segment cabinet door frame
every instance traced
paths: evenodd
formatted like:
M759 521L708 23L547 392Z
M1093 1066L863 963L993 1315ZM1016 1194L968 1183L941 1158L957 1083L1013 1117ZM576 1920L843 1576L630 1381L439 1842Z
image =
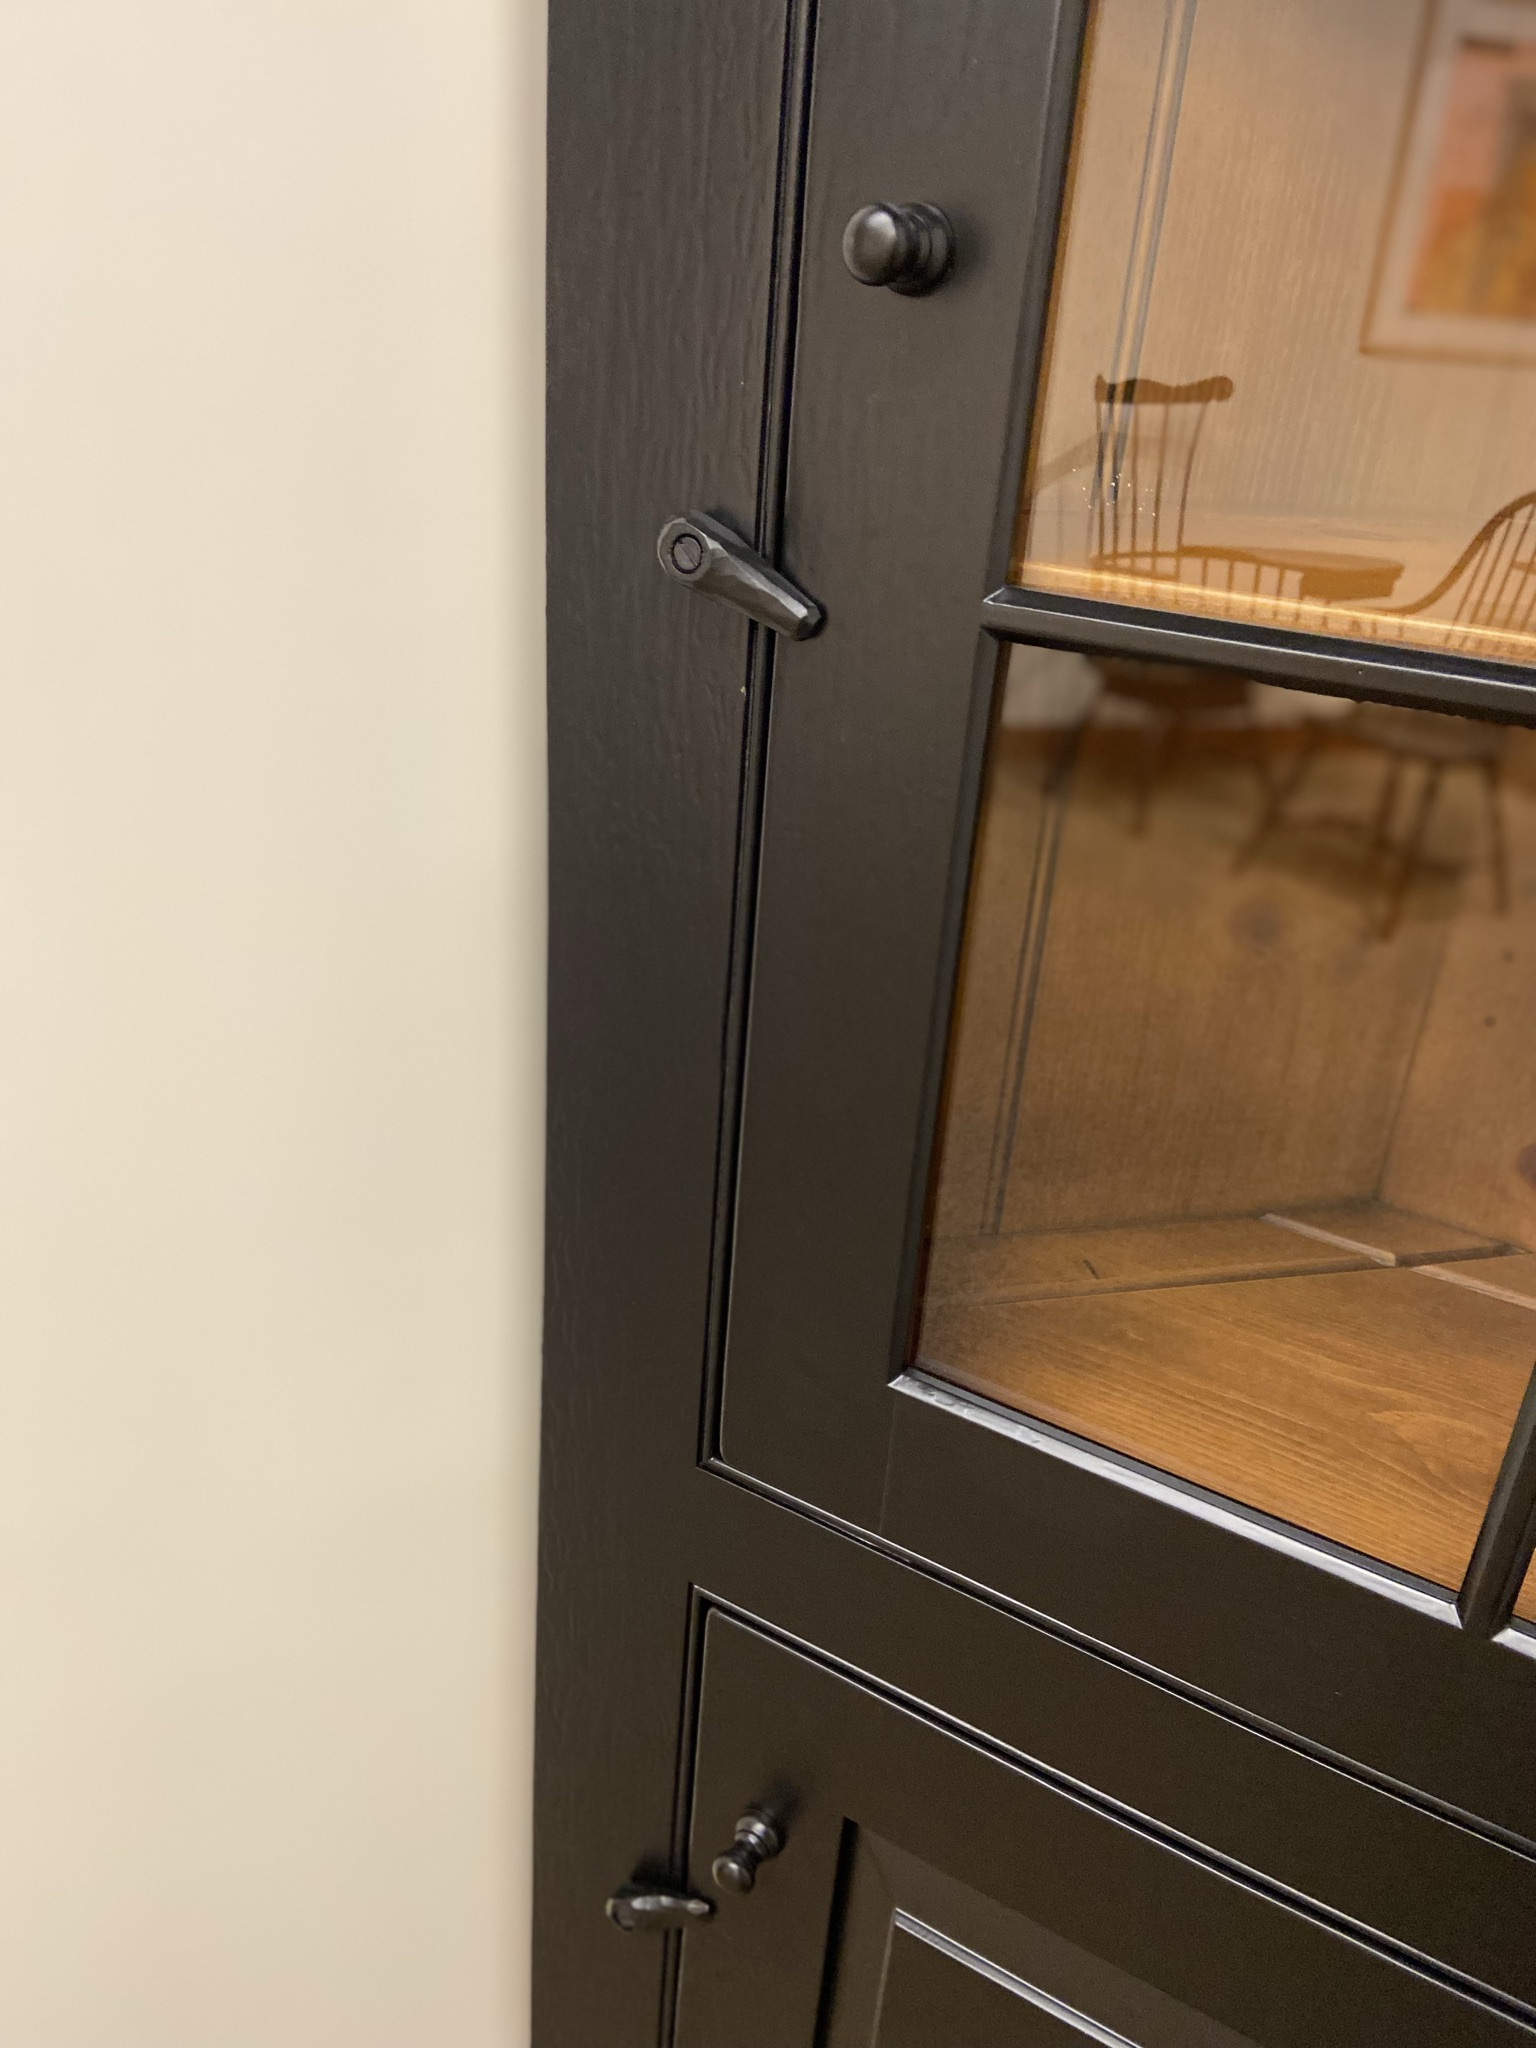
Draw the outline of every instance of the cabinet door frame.
M923 1215L999 647L1013 639L1243 666L1305 689L1536 722L1536 679L1524 669L1025 593L1002 582L1046 316L1086 11L1080 0L968 0L966 28L981 59L946 66L928 5L823 0L810 66L803 191L780 195L801 241L782 535L785 557L828 611L820 637L775 650L762 770L739 909L740 1115L722 1179L719 1237L724 1327L703 1438L710 1468L849 1525L1036 1618L1475 1825L1536 1842L1536 1782L1517 1762L1536 1748L1536 1631L1516 1623L1490 1642L1460 1628L1454 1594L1052 1428L953 1393L908 1366ZM938 199L958 218L957 275L930 303L862 289L843 273L837 239L851 199L885 191Z

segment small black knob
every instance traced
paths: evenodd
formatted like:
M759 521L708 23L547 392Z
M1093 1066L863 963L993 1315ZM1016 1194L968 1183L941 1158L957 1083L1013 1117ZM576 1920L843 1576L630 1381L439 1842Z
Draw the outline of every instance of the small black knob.
M859 208L851 217L843 234L842 248L845 265L855 279L869 286L883 286L903 295L918 296L934 289L950 271L955 250L952 223L939 207L923 203L876 203Z
M759 1864L781 1853L783 1837L773 1818L761 1809L751 1808L737 1821L732 1845L713 1861L712 1874L715 1884L724 1890L746 1893L753 1889Z

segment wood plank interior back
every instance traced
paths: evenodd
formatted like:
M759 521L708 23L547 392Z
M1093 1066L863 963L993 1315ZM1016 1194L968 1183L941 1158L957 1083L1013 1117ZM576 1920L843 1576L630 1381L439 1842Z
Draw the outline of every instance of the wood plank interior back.
M1386 857L1370 843L1383 765L1366 746L1327 746L1293 822L1245 860L1265 778L1283 769L1291 734L1210 732L1158 787L1147 831L1132 829L1144 735L1091 722L1077 732L1001 730L991 758L948 1081L918 1357L948 1379L1453 1589L1461 1579L1536 1351L1536 937L1536 734L1512 734L1502 812L1511 863L1513 907L1499 909L1480 859L1485 819L1471 777L1448 781L1398 928L1383 938L1378 914ZM1536 1569L1519 1608L1536 1620Z

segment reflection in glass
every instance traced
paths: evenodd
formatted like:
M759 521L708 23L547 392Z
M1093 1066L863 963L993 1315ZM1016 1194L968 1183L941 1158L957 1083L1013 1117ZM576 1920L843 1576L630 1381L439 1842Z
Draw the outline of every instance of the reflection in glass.
M1452 1589L1460 1583L1536 1351L1536 732L1273 689L1231 674L1015 648L991 749L949 1073L917 1359L943 1377ZM1528 1585L1519 1611L1536 1620L1536 1586Z
M1080 96L1067 215L1052 303L1050 342L1011 578L1036 589L1521 662L1536 659L1536 4L1522 0L1392 0L1098 0Z

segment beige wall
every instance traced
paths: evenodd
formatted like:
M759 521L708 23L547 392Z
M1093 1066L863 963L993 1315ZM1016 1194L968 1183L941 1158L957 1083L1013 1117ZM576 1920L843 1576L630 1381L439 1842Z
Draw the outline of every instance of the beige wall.
M23 2048L460 2048L521 2041L537 1286L541 965L537 274L542 22L527 0L15 0L0 18L0 1684L0 2042Z

